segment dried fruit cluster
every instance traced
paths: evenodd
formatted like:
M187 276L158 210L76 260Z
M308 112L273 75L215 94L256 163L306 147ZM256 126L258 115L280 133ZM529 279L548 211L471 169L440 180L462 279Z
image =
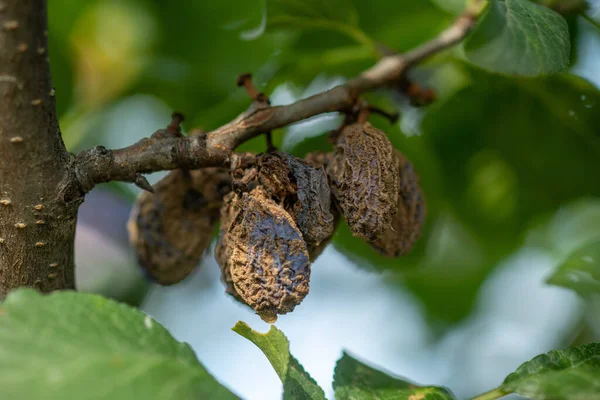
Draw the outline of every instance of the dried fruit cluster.
M153 280L165 285L177 283L189 275L210 243L215 222L220 218L220 232L215 254L228 293L253 309L267 322L275 322L277 315L291 312L309 292L310 265L331 239L341 213L354 234L388 257L407 253L419 237L425 214L425 206L417 175L409 161L399 152L394 149L385 134L368 123L355 123L345 126L336 136L334 152L309 154L303 160L277 150L257 156L255 165L231 174L222 169L213 168L194 171L173 171L156 185L154 194L143 193L138 200L129 224L129 232L140 263Z

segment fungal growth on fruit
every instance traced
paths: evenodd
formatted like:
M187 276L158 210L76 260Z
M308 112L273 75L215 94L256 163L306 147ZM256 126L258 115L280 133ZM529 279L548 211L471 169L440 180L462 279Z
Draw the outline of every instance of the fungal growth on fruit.
M128 232L139 263L151 279L163 285L175 284L186 278L197 265L203 253L211 243L213 227L218 218L219 210L223 197L230 189L230 176L226 170L217 168L206 168L201 170L190 171L178 170L173 171L155 185L154 194L147 192L141 193L134 206L128 225Z
M234 194L229 196L221 211L222 229L216 252L216 256L226 280L231 277L232 290L247 304L255 310L263 320L272 323L277 319L277 315L291 312L309 292L310 264L307 247L300 231L290 214L281 206L272 200L270 195L262 186L258 186L248 193Z

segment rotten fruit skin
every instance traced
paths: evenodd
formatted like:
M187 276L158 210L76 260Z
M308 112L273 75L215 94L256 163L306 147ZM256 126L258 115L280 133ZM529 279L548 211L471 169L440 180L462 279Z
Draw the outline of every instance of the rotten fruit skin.
M341 215L332 198L333 195L330 191L329 211L333 218L333 228L330 235L324 239L321 243L314 245L308 245L311 262L318 258L331 241L339 223L341 218ZM328 166L330 163L334 153L316 152L305 154L304 160L310 165L324 172L329 182L329 177L326 173Z
M221 270L221 280L226 288L226 293L242 304L248 305L235 289L233 282L229 260L234 246L227 245L230 238L227 233L236 214L239 210L239 201L238 194L232 192L225 196L223 200L223 204L220 211L220 231L219 236L215 250L215 258Z
M420 236L426 215L426 206L423 193L419 183L419 178L411 162L400 152L395 150L396 166L396 171L400 177L399 198L396 215L393 219L391 224L381 236L375 241L370 244L384 255L390 257L395 257L409 253Z
M216 168L207 168L200 170L190 171L176 170L171 172L154 186L154 194L142 191L135 204L127 226L131 243L135 251L139 264L151 280L163 285L170 285L178 283L187 277L197 265L203 253L210 244L214 225L217 220L222 197L230 190L230 178L227 170Z
M355 123L345 126L339 134L334 151L327 169L330 180L332 192L340 209L353 233L371 243L377 241L392 225L398 209L400 181L394 149L385 133L367 123Z
M272 198L284 207L296 222L309 249L318 247L332 236L335 229L334 216L331 211L331 194L326 173L323 168L316 168L307 162L303 160L283 152L276 151L264 154L260 157L258 179Z
M264 321L273 323L279 314L285 314L292 311L304 298L309 293L310 264L308 251L301 233L292 217L278 204L273 201L269 193L262 186L258 186L248 193L233 194L228 197L221 211L222 231L216 251L216 257L222 269L225 280L230 276L232 289L242 301L254 309Z

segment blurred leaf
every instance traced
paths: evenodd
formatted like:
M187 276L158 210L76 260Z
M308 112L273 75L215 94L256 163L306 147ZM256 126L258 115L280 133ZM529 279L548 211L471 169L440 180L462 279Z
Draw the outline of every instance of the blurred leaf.
M541 247L546 251L552 253L557 259L564 259L589 243L597 240L600 236L600 198L586 196L573 202L561 207L549 220L542 218L539 225L534 224L534 226L528 233L527 244L536 247Z
M429 143L442 169L445 194L462 217L494 248L508 240L514 241L533 216L553 211L559 206L582 196L600 195L600 186L580 171L600 171L600 136L596 128L600 122L600 115L595 109L600 103L600 91L584 80L567 75L538 79L510 79L473 72L473 85L462 90L444 104L434 105L423 122L424 135Z
M513 373L508 376L497 392L507 393L515 393L527 397L542 400L584 400L597 398L600 390L600 343L593 343L584 346L562 350L555 350L538 356L523 364Z
M574 290L583 295L600 293L600 240L588 244L571 254L558 268L548 280L548 283L569 288Z
M122 93L139 75L148 59L149 51L154 39L156 28L150 14L140 4L133 0L123 1L112 0L98 3L91 7L79 18L71 34L71 42L76 55L76 80L75 85L78 96L78 107L89 109L102 105Z
M281 20L284 21L288 19L315 20L319 20L325 23L335 21L354 26L358 26L358 14L351 1L345 0L331 0L327 1L313 0L266 0L269 18L269 23L276 24Z
M260 26L250 31L243 32L242 37L246 39L254 39L262 35L266 29L288 29L292 28L305 29L330 30L339 32L366 46L375 50L375 44L358 26L358 13L349 0L332 0L328 1L312 0L264 0L264 10Z
M135 309L95 295L65 291L42 295L31 289L21 289L10 294L0 307L0 383L3 398L15 400L46 399L109 399L113 400L137 398L158 399L233 399L237 398L214 379L198 361L189 345L177 342L167 330L150 317Z
M347 35L331 30L313 30L305 29L296 33L288 47L281 52L279 68L269 83L292 82L299 85L308 85L317 75L325 73L331 76L353 77L374 64L377 55L373 50L373 46L353 46L349 44ZM399 0L392 2L385 0L374 0L368 1L354 0L349 3L357 12L360 17L360 29L376 43L380 43L393 50L403 51L420 44L424 41L433 37L451 22L450 17L426 1Z
M287 400L302 399L325 399L324 392L289 352L289 342L283 333L271 324L270 331L265 334L260 333L251 329L246 323L240 321L231 329L243 337L251 341L264 353L283 383L284 389L283 399Z
M448 12L454 15L460 15L465 8L466 0L432 0L437 6L443 10Z
M451 23L452 17L442 11L429 1L399 0L392 1L386 0L353 0L352 2L359 14L361 27L370 37L396 51L404 51L421 44L425 41L434 37Z
M333 385L336 400L395 400L399 399L430 400L451 400L455 398L449 390L441 387L416 385L401 378L392 377L388 374L363 364L345 353L337 363L335 370Z
M49 27L48 32L49 52L52 77L52 81L56 91L57 112L60 117L65 113L72 102L74 81L73 70L74 68L71 50L69 45L71 32L82 14L90 7L97 3L97 0L91 0L83 2L79 0L63 0L59 2L50 1L48 5L48 23Z
M251 101L245 92L234 84L239 73L252 72L258 88L263 88L262 84L269 81L278 64L279 54L290 42L289 35L274 34L264 36L255 41L248 42L239 38L239 31L232 26L252 18L260 12L260 1L234 0L219 2L173 0L168 2L150 1L148 8L155 20L159 22L157 43L153 50L154 57L147 65L139 82L132 90L138 93L150 94L163 100L171 109L183 112L186 116L186 128L199 126L207 130L213 129L231 120L248 107Z
M570 49L569 30L566 22L562 16L550 9L525 0L490 0L489 5L476 28L465 43L466 57L476 64L491 71L517 75L531 76L554 73L564 69L569 65Z
M541 79L510 79L472 71L473 84L459 92L446 102L432 106L423 122L423 137L435 160L431 165L415 164L424 181L429 210L429 219L438 215L437 206L450 211L457 221L441 230L454 233L444 235L450 239L447 258L456 262L434 262L424 259L418 272L408 275L406 280L413 293L424 301L430 313L447 320L444 311L455 317L464 316L482 281L499 260L522 243L528 228L533 220L553 212L560 206L583 196L600 195L600 186L589 176L600 172L600 136L596 128L600 123L600 114L593 109L600 103L600 92L586 81L570 76L558 76ZM438 168L441 177L433 188L425 182L433 174L427 170L433 167ZM424 238L432 252L441 251L440 242L434 242L426 231ZM440 195L445 202L431 203ZM447 298L454 299L449 306Z

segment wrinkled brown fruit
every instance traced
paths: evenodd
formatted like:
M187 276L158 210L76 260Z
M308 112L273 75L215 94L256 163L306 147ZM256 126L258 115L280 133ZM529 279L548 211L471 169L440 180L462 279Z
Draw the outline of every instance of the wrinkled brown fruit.
M420 236L426 213L426 207L422 191L419 182L419 178L412 165L399 151L395 151L396 163L396 169L400 177L400 182L399 201L397 207L397 213L388 229L375 241L370 244L377 249L383 254L390 257L394 257L408 253L412 248L419 237Z
M227 170L215 168L207 168L202 170L190 171L174 170L154 186L155 194L143 192L137 200L127 225L131 243L135 250L139 263L151 279L163 285L171 285L179 282L189 275L198 263L203 253L210 244L214 224L219 216L219 208L223 195L230 190L230 179Z
M230 295L242 304L248 305L237 292L234 287L233 281L230 269L230 263L229 261L233 247L228 245L230 238L227 232L235 216L240 210L239 198L237 194L232 192L225 196L223 202L220 212L220 228L219 239L215 248L215 258L221 270L221 279L226 287L226 293Z
M250 306L268 323L276 322L277 315L291 312L309 292L310 264L306 244L293 218L279 205L272 200L270 195L259 185L249 193L229 195L221 211L222 231L216 251L216 257L222 269L225 283L231 278L232 289L244 302Z
M295 221L303 236L309 248L318 246L332 236L334 229L334 217L331 212L331 193L325 172L322 168L315 168L305 161L288 154L276 151L262 155L259 162L259 181L270 195L285 208Z
M330 201L330 212L333 217L333 228L330 235L319 244L317 245L309 245L308 248L311 260L312 262L321 254L332 239L341 217L339 212L333 201ZM309 153L305 155L304 159L307 163L315 168L326 170L333 156L333 153L317 152Z
M331 188L340 209L353 233L369 242L377 241L391 225L396 215L398 207L400 182L397 166L397 162L393 147L385 133L375 128L368 123L354 123L343 128L338 137L334 152L328 165L327 172L330 178Z

